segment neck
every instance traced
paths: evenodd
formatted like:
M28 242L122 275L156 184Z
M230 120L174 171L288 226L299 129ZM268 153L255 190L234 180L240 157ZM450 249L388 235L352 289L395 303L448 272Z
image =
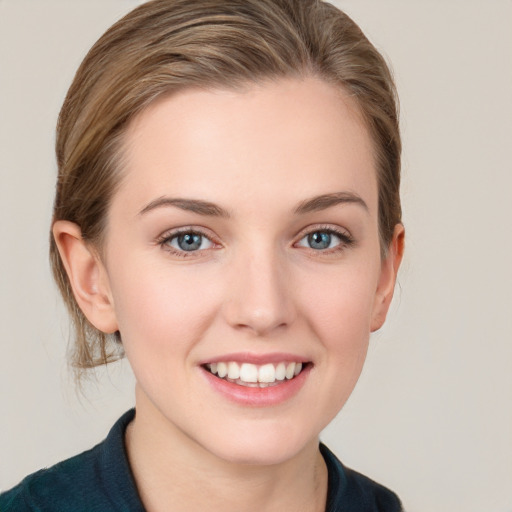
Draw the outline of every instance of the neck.
M137 399L137 411L135 419L128 427L126 434L126 443L129 460L142 501L148 512L208 510L212 512L225 511L227 502L230 510L243 510L247 512L281 512L286 509L301 512L324 512L327 490L327 469L318 448L318 439L313 440L291 459L273 465L241 464L221 459L197 444L185 434L164 421L155 421L155 407Z

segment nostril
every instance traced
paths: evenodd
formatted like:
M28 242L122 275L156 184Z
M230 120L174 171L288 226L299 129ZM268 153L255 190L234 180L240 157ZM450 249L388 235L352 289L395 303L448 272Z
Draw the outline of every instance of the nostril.
M239 323L234 326L236 329L250 332L257 336L265 336L277 330L281 330L287 327L287 323L282 322L275 324L271 322L253 321L251 322L243 323Z

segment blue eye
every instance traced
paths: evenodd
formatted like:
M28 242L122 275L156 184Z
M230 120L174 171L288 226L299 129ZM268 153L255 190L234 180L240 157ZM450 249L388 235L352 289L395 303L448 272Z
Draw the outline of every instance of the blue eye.
M322 250L327 249L331 246L332 238L333 238L331 234L326 232L315 232L307 235L307 240L310 247L317 250Z
M199 233L193 232L184 232L170 237L166 242L167 245L178 251L191 252L210 248L214 245L207 237Z
M332 230L324 229L311 232L303 237L299 242L297 246L306 247L318 251L322 251L352 244L352 239L347 235L336 232Z

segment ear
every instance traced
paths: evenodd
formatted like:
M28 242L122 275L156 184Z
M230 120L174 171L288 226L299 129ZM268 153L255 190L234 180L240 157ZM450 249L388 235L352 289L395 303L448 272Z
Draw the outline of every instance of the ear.
M118 326L107 272L97 252L91 244L86 243L82 237L80 227L74 223L60 220L55 222L53 226L53 235L70 282L76 302L91 324L99 330L106 333L112 333L118 331Z
M390 306L394 291L397 274L404 253L405 231L402 224L396 224L392 239L387 252L386 258L382 260L380 276L376 292L371 324L371 331L373 332L381 328L386 318Z

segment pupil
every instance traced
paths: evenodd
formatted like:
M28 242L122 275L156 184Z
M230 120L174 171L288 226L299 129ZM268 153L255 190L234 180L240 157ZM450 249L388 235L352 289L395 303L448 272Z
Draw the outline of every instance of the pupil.
M321 249L325 249L329 247L331 242L331 236L329 233L321 232L316 232L308 235L308 241L311 248L320 250Z
M185 251L192 251L198 249L201 245L201 235L189 233L189 234L180 235L178 238L178 244L181 249Z

